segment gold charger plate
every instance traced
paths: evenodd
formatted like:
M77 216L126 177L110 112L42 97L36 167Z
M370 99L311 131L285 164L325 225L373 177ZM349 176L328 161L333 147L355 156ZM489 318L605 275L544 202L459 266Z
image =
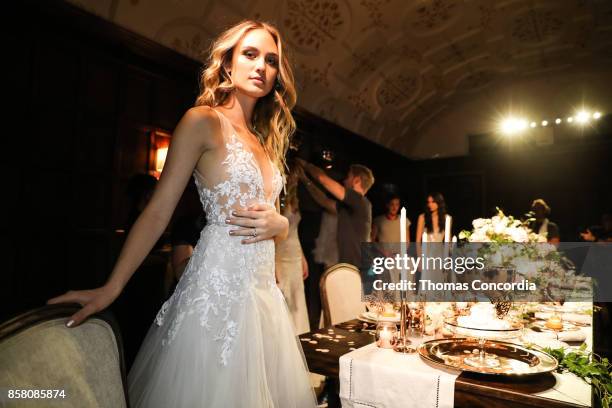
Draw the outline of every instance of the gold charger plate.
M450 339L437 339L428 341L421 344L418 349L421 358L442 367L483 374L514 376L523 376L534 375L554 371L558 365L557 359L539 349L528 349L516 344L500 341L486 340L485 349L486 354L496 354L500 365L496 367L477 367L468 364L464 361L466 357L477 355L479 348L478 340L470 338L452 338Z

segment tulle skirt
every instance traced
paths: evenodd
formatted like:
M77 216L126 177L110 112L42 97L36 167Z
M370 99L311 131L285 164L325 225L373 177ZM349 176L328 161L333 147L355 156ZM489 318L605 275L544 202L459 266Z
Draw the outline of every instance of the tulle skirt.
M231 309L232 325L228 326L227 314L213 313L203 324L202 313L187 313L175 304L180 300L172 299L162 322L153 323L141 347L128 376L129 396L132 408L233 407L266 408L270 407L287 408L316 407L316 399L312 390L308 371L299 340L295 335L288 309L281 292L276 286L256 279L247 287L245 299L239 306ZM176 291L188 284L193 285L188 276L197 276L199 267L229 267L227 262L215 257L214 265L206 265L207 248L197 248L204 244L198 244L190 261L201 265L188 265ZM232 334L231 353L221 362L218 332ZM168 341L168 329L177 318L182 323L174 329L172 341ZM208 238L200 241L207 241L221 238L207 227ZM221 247L229 252L237 242L233 241ZM273 277L273 269L259 272ZM244 248L237 246L236 251ZM224 273L233 273L225 269Z

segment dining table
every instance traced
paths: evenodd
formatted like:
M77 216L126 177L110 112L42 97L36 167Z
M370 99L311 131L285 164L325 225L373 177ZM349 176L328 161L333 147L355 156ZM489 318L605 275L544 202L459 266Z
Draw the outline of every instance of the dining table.
M593 393L590 386L581 379L570 373L545 373L524 377L479 374L464 371L456 378L454 393L454 407L507 407L511 408L528 407L540 407L561 408L593 406ZM326 376L337 384L340 369L339 360L342 355L374 342L374 331L362 321L355 319L303 334L299 337L310 372Z

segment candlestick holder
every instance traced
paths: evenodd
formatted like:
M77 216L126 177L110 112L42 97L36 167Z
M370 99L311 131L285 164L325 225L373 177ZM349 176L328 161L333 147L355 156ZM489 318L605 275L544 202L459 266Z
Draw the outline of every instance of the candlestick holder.
M400 293L400 330L399 335L397 339L393 348L395 352L406 354L410 354L416 352L416 348L412 344L412 343L408 338L406 334L406 323L408 316L408 306L406 300L406 296L405 291L401 290Z
M383 321L378 323L376 327L375 338L377 346L381 348L391 349L395 344L397 340L397 328L395 324L396 323Z

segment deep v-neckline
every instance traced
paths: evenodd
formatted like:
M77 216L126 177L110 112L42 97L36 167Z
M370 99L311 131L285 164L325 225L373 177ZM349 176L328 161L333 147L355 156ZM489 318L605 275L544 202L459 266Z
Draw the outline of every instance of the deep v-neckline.
M266 185L261 166L258 161L252 149L248 146L246 142L242 140L238 137L238 133L229 118L215 108L215 111L220 115L229 123L233 136L238 140L242 147L244 151L248 153L257 172L260 180L262 192L265 200L269 202L273 197L275 189L274 181L275 177L274 168L273 164L271 160L264 151L264 155L265 155L270 167L271 180L270 183L270 191L269 195L266 191Z

